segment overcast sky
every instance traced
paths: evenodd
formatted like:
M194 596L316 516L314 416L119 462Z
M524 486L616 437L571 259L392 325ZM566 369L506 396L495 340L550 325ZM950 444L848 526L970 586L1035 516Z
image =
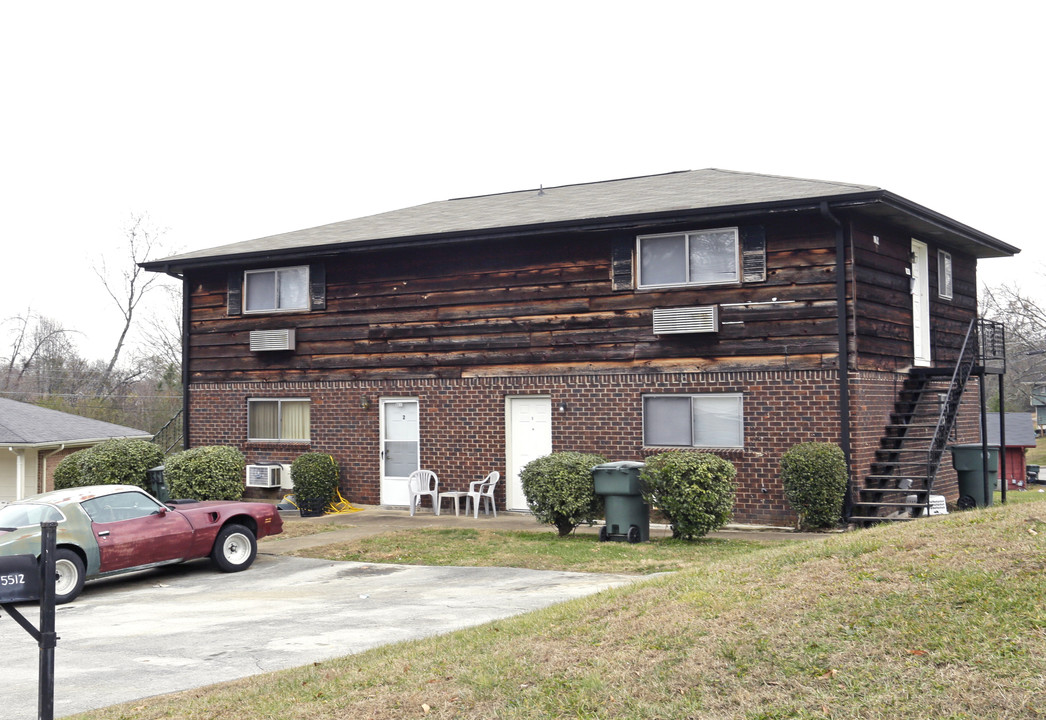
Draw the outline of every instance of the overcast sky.
M884 188L1023 249L1016 259L982 261L981 278L989 283L1016 282L1028 290L1043 285L1046 257L1040 224L1044 147L1042 5L1024 2L596 2L192 2L52 2L0 3L0 139L0 236L4 252L0 319L33 310L82 332L79 346L88 357L107 357L118 335L119 316L90 267L125 261L124 232L132 215L147 214L171 251L193 250L455 197L709 167L860 183Z

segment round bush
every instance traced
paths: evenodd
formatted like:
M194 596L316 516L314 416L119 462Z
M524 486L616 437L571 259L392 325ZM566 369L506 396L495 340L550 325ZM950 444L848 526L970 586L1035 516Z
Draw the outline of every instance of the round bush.
M338 488L339 476L338 468L332 456L324 453L312 452L300 455L292 463L291 469L295 500L299 507L304 503L321 503L324 509L334 498L335 492Z
M242 497L245 485L245 458L238 449L228 446L204 446L179 453L166 459L164 476L172 498L203 500L237 500Z
M521 473L522 486L529 506L539 522L556 526L560 536L567 536L581 523L591 523L603 515L603 497L595 494L592 468L605 462L604 457L576 452L559 452L533 460L524 467Z
M77 456L81 476L76 486L116 484L126 484L148 489L146 471L163 463L163 451L159 446L146 440L126 439L112 439L76 453L67 460ZM63 476L72 476L71 469L67 475L63 470Z
M847 483L847 471L844 453L838 446L830 443L813 442L795 445L782 456L781 465L782 478L787 499L798 516L798 528L803 529L825 529L837 526L841 521Z
M54 486L56 490L81 486L87 484L83 480L83 474L82 463L90 448L86 448L75 452L62 459L55 468L53 474Z
M690 452L668 452L648 458L640 474L644 487L644 499L659 510L669 520L674 538L691 539L702 536L723 526L730 519L734 500L736 470L731 462L713 454Z

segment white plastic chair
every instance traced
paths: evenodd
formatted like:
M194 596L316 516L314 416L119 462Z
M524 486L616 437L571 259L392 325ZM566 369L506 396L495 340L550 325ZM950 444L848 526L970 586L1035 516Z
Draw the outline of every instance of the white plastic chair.
M494 495L496 485L500 478L499 471L492 471L485 479L471 482L469 488L466 499L466 516L469 511L470 504L474 504L474 518L478 518L481 501L486 500L485 514L489 515L492 510L496 519L497 516Z
M438 496L438 478L435 472L428 470L416 470L409 475L407 484L409 497L410 515L414 515L422 497L430 496L435 516L439 516L440 510Z

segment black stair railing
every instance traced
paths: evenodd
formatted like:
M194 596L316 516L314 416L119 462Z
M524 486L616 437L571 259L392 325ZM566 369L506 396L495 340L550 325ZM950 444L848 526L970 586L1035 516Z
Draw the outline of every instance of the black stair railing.
M158 445L163 449L164 455L168 455L176 448L181 449L183 444L182 421L181 423L182 410L179 410L153 437L153 442Z
M954 428L959 407L967 382L975 367L980 366L981 370L990 372L1005 367L1004 327L999 323L978 318L971 321L944 401L941 406L939 417L928 452L927 463L927 489L926 502L928 515L933 486L943 453Z

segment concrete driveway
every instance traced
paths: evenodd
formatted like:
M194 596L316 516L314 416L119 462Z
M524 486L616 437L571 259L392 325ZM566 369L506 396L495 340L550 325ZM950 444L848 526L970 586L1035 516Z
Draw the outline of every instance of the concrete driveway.
M360 652L375 646L439 634L500 619L635 581L637 577L498 568L454 568L348 563L290 557L267 551L264 542L254 567L240 574L222 574L203 561L90 583L77 601L58 608L55 697L56 717L158 694L173 692ZM0 612L0 645L3 649L4 719L29 720L36 717L38 656L36 642L5 613ZM21 612L38 625L36 606L21 605Z

